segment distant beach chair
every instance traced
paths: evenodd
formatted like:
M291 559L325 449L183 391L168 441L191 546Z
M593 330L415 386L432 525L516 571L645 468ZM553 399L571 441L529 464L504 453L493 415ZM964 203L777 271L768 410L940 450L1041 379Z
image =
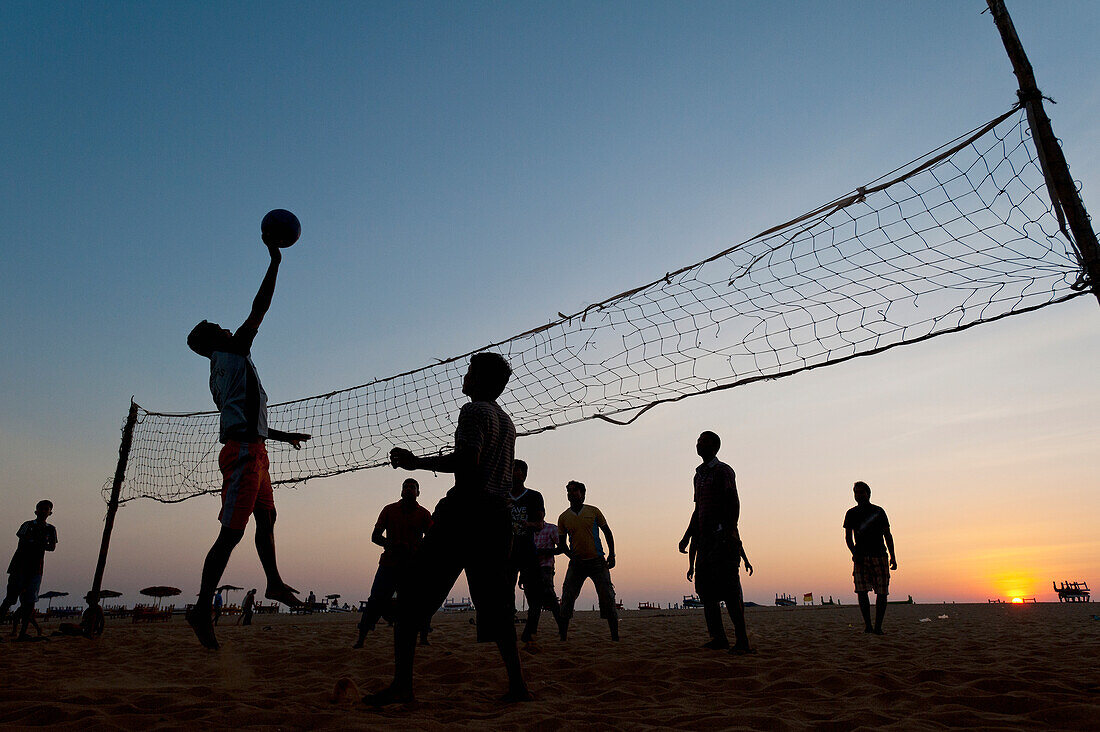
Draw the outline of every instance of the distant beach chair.
M788 594L784 594L782 595L776 594L774 604L781 607L789 607L796 606L797 603L794 597Z
M475 609L470 599L471 598L463 598L459 601L455 601L452 597L442 604L442 610L445 612L457 612Z
M170 605L163 608L152 606L138 605L134 607L132 614L132 623L136 624L144 622L168 622L174 612L174 605Z
M1052 581L1053 586L1058 595L1060 602L1091 602L1091 592L1086 582L1077 582L1063 581L1060 587Z
M686 609L698 609L703 607L703 604L698 595L692 594L694 595L684 595L682 601L682 607Z

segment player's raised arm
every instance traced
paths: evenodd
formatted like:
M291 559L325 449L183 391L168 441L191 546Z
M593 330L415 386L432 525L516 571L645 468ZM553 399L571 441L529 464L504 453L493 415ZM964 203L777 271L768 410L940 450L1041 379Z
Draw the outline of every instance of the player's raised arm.
M273 244L267 244L268 249L271 259L270 263L253 302L251 313L241 327L245 329L257 330L270 306L275 288L279 266L281 261L281 250Z

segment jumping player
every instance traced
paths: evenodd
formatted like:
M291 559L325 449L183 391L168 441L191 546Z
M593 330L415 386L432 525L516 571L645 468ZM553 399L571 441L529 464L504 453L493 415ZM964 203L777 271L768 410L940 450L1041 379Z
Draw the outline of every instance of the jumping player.
M210 388L213 399L220 412L219 440L223 445L219 457L219 465L223 478L222 491L221 530L205 559L197 602L187 618L202 646L218 649L211 618L212 598L233 550L242 538L250 516L256 516L255 547L267 578L265 597L292 606L300 605L296 590L282 581L277 566L273 529L276 518L265 440L270 439L289 443L297 449L311 436L307 434L282 432L267 425L267 397L250 356L251 346L272 299L281 257L280 249L265 239L271 260L253 303L251 313L235 333L204 320L191 331L186 342L194 352L210 360Z

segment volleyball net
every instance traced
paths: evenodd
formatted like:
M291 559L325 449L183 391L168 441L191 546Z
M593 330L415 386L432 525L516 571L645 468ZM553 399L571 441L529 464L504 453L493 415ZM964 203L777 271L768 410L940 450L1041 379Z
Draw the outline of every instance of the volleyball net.
M472 352L497 351L510 361L514 374L499 403L512 417L520 435L530 435L594 418L625 425L656 405L873 354L1088 294L1080 256L1049 193L1023 108L1017 106L994 120L845 195L700 261L517 335L415 370L329 393L269 406L269 423L284 431L309 432L313 437L299 450L271 442L271 473L274 484L292 484L387 464L390 447L404 446L421 455L441 452L452 444L455 416L464 401L460 384ZM169 503L220 490L217 411L170 415L139 407L120 502L142 497Z

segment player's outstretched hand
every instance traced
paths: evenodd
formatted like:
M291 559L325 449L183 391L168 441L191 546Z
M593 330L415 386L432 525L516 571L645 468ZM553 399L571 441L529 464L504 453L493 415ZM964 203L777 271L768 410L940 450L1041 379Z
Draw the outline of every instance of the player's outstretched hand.
M296 450L300 449L303 442L307 441L311 438L311 434L301 433L287 433L286 442L293 446Z
M407 470L411 470L415 469L415 465L417 460L414 454L405 448L396 447L390 450L390 461L393 468L403 468Z

